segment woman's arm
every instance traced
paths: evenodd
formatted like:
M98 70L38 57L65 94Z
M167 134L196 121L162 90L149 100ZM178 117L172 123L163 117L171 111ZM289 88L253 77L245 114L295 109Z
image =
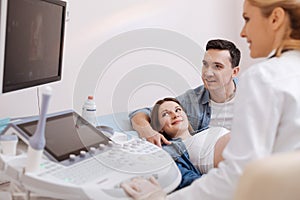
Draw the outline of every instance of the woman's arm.
M230 139L230 133L228 133L224 135L219 138L216 143L214 149L214 167L218 167L218 164L225 159L223 157L222 155L223 151L228 143Z
M152 129L152 128L150 125L150 118L146 113L140 112L138 113L136 113L131 119L132 126L134 130L136 130L139 134L139 136L145 138L150 142L160 147L161 147L162 143L167 144L171 144L163 135L156 131Z

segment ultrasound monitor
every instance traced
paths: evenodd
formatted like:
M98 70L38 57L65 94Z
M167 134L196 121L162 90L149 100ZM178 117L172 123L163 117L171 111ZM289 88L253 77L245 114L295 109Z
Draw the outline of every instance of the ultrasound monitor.
M63 46L65 26L66 6L66 2L58 0L1 0L0 31L0 94L26 88L61 80L62 76Z
M109 140L104 134L88 122L78 114L73 111L62 114L57 114L48 117L46 121L45 132L46 143L45 150L46 155L48 155L50 159L59 162L68 159L70 154L79 155L81 150L88 151L92 147L98 148L99 144L103 144L107 145ZM32 121L18 124L16 125L21 131L22 136L27 139L33 135L36 129L38 123L38 119Z

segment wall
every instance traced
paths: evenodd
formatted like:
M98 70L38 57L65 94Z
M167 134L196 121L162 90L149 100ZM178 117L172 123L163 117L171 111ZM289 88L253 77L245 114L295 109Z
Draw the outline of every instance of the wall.
M79 112L85 98L89 95L94 95L97 103L97 114L102 115L114 112L127 111L143 106L150 105L157 99L164 96L173 96L179 94L188 88L195 87L201 83L200 74L203 48L208 40L214 38L224 38L234 41L241 49L243 53L243 68L254 62L249 59L247 46L244 40L239 38L239 33L242 23L241 12L242 2L233 0L222 1L216 0L207 1L191 0L187 1L175 0L113 0L109 1L99 0L87 0L83 1L69 0L68 5L69 13L66 32L63 77L61 82L50 84L53 89L53 96L50 103L49 113L73 108ZM37 88L33 88L7 94L0 96L0 117L18 117L38 114Z

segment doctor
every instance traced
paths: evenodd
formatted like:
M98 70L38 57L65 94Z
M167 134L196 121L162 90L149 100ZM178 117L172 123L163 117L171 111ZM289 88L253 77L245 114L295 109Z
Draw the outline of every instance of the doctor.
M300 92L299 88L300 82L300 0L245 0L244 5L243 16L245 23L240 36L246 38L253 58L266 57L265 61L251 67L240 77L239 88L236 95L233 124L232 123L231 139L223 154L225 161L221 162L218 168L212 170L206 175L193 182L190 186L166 196L164 194L154 179L149 180L138 178L122 185L126 192L135 199L139 198L150 199L153 197L157 199L205 199L210 200L233 199L233 197L238 180L243 171L246 164L253 160L281 152L288 152L300 149Z

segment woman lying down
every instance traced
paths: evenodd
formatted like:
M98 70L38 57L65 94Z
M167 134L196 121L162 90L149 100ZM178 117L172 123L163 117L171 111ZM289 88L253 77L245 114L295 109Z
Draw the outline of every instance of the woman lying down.
M167 151L172 157L176 163L181 173L182 179L180 185L175 189L179 189L191 184L196 179L200 177L211 169L218 166L219 162L223 160L222 154L223 150L228 142L230 137L229 132L227 129L220 127L213 127L197 133L193 131L190 125L186 114L178 101L174 98L164 98L164 99L157 101L154 106L151 113L151 127L165 136L168 140L172 141L172 144L163 146L163 149Z

